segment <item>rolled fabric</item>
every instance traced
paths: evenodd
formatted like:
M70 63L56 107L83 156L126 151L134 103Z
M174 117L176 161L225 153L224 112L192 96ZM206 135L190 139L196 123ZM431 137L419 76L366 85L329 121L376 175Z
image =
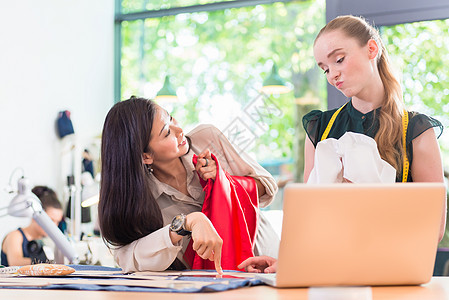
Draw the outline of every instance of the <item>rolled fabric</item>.
M61 276L70 274L76 271L72 268L68 266L60 264L46 264L44 263L42 264L27 265L18 269L17 273L21 275L34 276Z

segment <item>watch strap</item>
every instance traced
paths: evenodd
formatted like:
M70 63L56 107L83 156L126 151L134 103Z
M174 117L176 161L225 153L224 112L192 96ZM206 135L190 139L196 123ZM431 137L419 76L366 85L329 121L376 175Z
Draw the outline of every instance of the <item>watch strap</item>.
M191 235L191 231L186 230L183 228L182 228L177 231L175 232L179 235L183 236L187 236Z

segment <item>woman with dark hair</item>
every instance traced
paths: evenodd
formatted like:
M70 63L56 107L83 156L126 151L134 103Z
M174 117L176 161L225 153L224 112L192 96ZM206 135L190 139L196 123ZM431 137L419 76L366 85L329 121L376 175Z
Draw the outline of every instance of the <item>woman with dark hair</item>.
M221 273L221 253L222 241L211 222L201 211L205 195L199 180L215 179L217 167L212 155L220 156L220 166L232 175L249 176L255 179L261 207L271 202L278 187L270 174L244 153L238 153L219 130L209 125L200 125L186 136L173 117L161 107L150 100L132 97L131 99L117 103L108 113L103 127L101 154L101 184L99 208L99 222L102 236L111 247L117 262L124 271L163 270L192 268L184 255L190 241L187 236L191 234L193 250L203 259L214 261L216 270ZM254 250L257 254L264 253L276 246L269 223L260 217L258 227L258 232ZM198 155L198 162L193 166L192 159L194 154Z
M41 245L40 240L46 236L46 233L34 219L32 219L30 224L26 227L18 229L7 234L3 241L1 249L1 264L5 266L17 266L28 265L34 263L47 262L37 257L33 257L33 253L30 254L29 243L33 241L39 241L38 244ZM32 191L39 199L41 201L42 207L49 217L57 226L63 217L63 213L62 206L57 197L56 193L50 188L46 186L35 186Z

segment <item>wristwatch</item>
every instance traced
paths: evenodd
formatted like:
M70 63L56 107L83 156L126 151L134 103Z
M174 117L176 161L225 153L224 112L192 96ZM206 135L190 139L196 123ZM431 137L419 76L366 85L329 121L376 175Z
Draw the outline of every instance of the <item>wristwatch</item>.
M191 235L191 231L186 230L184 226L185 226L186 219L186 215L182 214L179 214L174 217L169 228L172 231L178 234L178 235L185 236Z

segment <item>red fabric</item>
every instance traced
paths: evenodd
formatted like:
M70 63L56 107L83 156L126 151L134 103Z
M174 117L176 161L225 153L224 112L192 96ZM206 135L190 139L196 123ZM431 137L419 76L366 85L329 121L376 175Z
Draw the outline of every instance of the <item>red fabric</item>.
M217 172L215 180L200 180L205 192L205 199L203 204L202 211L211 221L223 241L221 265L224 270L239 270L237 267L242 261L255 255L253 251L256 234L258 218L258 203L257 186L255 181L252 177L232 176L220 167L217 157L211 155L216 163L217 168ZM214 262L200 258L193 250L191 241L184 257L191 263L192 269L215 269ZM194 166L196 165L198 157L194 154L193 159Z

